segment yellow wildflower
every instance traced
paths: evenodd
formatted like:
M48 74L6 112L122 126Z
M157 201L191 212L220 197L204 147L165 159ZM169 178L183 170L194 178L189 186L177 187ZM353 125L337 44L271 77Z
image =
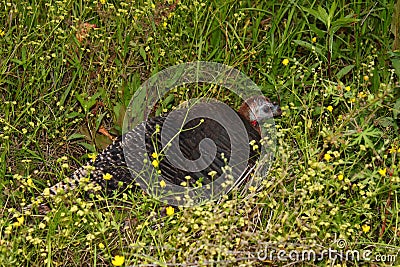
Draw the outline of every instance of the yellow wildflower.
M153 152L155 153L152 153L152 157L156 159L158 158L158 156L157 152Z
M364 77L363 75L363 80L366 81L370 80L369 79L369 76L365 75Z
M30 177L27 181L27 185L30 187L33 187L33 182L31 178Z
M95 161L96 159L97 154L95 153L90 153L92 154L88 154L88 158L92 159L92 161Z
M378 171L381 176L386 176L386 170L387 172L386 168L385 168L378 170Z
M392 154L397 152L397 147L395 145L391 145L393 146L389 149L389 153Z
M18 223L20 223L22 225L24 222L24 217L22 216L18 218L17 219Z
M22 216L18 218L17 217L17 222L14 222L13 226L17 227L22 225L24 222L24 217Z
M125 259L124 256L122 256L116 255L112 261L112 264L115 266L122 266L124 262Z
M365 224L362 226L363 233L364 232L366 233L370 231L370 226Z
M346 86L345 89L346 91L350 91L351 90L350 86Z
M312 40L313 43L316 43L317 39L316 37L313 37Z
M330 154L328 153L327 152L324 156L324 158L327 162L328 161L332 158Z
M0 37L3 37L5 35L5 31L4 31L0 29Z
M359 92L358 95L359 98L363 98L367 96L366 93L362 92Z
M169 217L170 216L174 214L174 208L170 206L169 205L166 209L166 213Z
M334 111L333 110L333 108L330 104L326 109L330 112Z
M155 160L152 161L152 164L156 169L159 165L159 161L155 159Z
M207 174L213 178L217 173L216 171L211 171Z
M337 177L339 181L342 181L344 177L344 175L343 174L339 174Z
M100 3L104 5L106 2L106 0L100 0Z
M105 249L103 248L105 247L103 243L99 243L98 247L101 249Z
M161 182L160 180L160 185L162 188L166 187L166 183L163 179Z
M289 61L286 57L282 62L283 65L287 66L289 63Z
M113 176L111 174L107 173L103 175L103 179L106 180L111 180L111 179Z

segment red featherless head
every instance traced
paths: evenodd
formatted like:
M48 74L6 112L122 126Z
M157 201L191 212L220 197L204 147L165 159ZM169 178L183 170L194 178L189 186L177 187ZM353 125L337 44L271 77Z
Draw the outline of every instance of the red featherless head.
M281 115L282 113L280 106L276 102L272 102L267 98L263 96L254 96L244 101L240 107L238 111L244 118L248 120L253 127L258 131L260 131L258 126L258 122L268 118L277 117Z

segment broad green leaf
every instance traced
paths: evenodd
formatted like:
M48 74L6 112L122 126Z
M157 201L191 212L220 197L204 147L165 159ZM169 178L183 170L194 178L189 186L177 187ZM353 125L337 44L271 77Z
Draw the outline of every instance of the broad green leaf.
M397 76L400 77L400 59L396 58L392 58L391 60L393 68L394 68Z
M24 62L18 59L10 59L10 61L18 64L19 65L23 65L24 63Z
M310 51L313 50L313 46L315 50L320 56L322 56L325 60L326 58L326 53L324 53L321 49L321 48L315 46L310 43L300 40L294 40L293 42L301 46L310 50Z
M303 10L308 13L312 15L316 18L323 22L326 26L326 23L320 15L318 11L315 10L310 8L302 7Z
M88 110L87 109L86 102L83 97L79 94L75 94L75 98L76 97L78 101L84 109L84 110L86 114Z
M398 119L398 114L400 114L400 97L395 103L393 107L393 115L394 119Z
M328 31L330 27L330 19L328 14L325 9L320 6L318 8L318 12L320 16L321 19L322 17L322 20L327 27Z
M96 131L98 130L103 119L106 114L107 113L104 113L100 115L96 120L96 129L95 127Z
M81 113L77 112L71 112L67 114L66 117L70 119L77 117L81 118L85 116Z
M139 53L142 57L144 60L145 62L147 58L145 50L144 51L143 47L140 47L139 49Z
M78 144L82 146L89 151L93 153L97 151L96 150L94 146L85 142L79 142Z
M318 37L319 38L323 38L325 36L326 32L317 28L318 27L314 24L310 24L309 26L312 32L313 31Z
M29 154L33 156L33 158L35 158L41 160L43 159L36 153L36 152L29 149L25 149L25 151L29 153Z
M175 99L175 96L172 94L170 94L164 99L163 104L164 106L168 106L169 104L173 104Z
M64 106L65 101L67 98L71 90L73 85L75 85L75 81L78 75L79 72L80 74L81 69L80 69L73 73L72 79L69 83L69 84L64 91L61 97L60 101L60 105L63 106Z
M356 65L350 65L346 66L339 71L336 75L337 79L339 80L344 76L350 72L354 67Z
M337 6L337 4L335 0L332 4L330 9L329 10L329 18L331 21L334 17Z
M356 19L351 17L351 18L344 17L346 18L341 18L337 20L332 22L332 27L330 31L330 35L331 33L332 35L337 31L343 27L347 27L351 25L350 24L359 21Z
M71 135L70 135L67 140L67 141L71 141L72 140L85 138L86 136L82 134L76 133Z

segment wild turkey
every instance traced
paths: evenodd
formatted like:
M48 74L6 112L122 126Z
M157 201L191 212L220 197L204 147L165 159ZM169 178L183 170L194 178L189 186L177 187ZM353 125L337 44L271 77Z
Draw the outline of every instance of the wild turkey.
M168 117L171 121L172 113L167 114L151 118L135 127L124 135L119 137L93 160L91 160L85 165L74 172L68 182L61 182L45 190L44 196L55 196L60 190L65 192L78 186L81 180L86 178L100 186L108 193L123 190L134 183L136 174L143 168L143 162L153 163L158 172L154 172L154 167L148 172L142 172L141 178L146 183L151 175L161 175L166 182L179 186L185 184L191 188L209 184L223 174L223 168L230 160L232 149L237 144L232 144L231 138L222 124L227 123L229 128L231 114L222 114L218 122L205 116L185 121L184 126L179 133L179 148L185 160L193 162L214 148L214 154L210 164L203 168L193 171L187 170L184 165L176 166L176 162L172 163L170 159L166 157L160 159L163 150L161 134L167 126ZM235 175L240 177L241 181L247 179L248 175L254 167L259 156L259 151L253 148L260 146L261 130L259 123L265 118L270 119L281 114L280 108L276 103L272 103L265 96L256 96L248 99L243 103L237 112L231 111L237 114L244 127L245 131L243 137L249 154L244 163L245 169ZM200 112L212 114L223 113L220 103L200 103L192 108L182 108L174 112L179 116L186 116L190 110L193 114ZM134 149L140 145L139 137L144 132L145 151ZM213 142L205 145L200 143L207 138ZM199 164L204 165L204 161Z

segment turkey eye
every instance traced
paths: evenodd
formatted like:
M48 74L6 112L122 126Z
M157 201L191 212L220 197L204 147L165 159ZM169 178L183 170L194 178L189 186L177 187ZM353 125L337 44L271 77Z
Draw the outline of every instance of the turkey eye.
M265 113L269 113L270 111L270 107L267 105L265 105L263 109L263 110Z

